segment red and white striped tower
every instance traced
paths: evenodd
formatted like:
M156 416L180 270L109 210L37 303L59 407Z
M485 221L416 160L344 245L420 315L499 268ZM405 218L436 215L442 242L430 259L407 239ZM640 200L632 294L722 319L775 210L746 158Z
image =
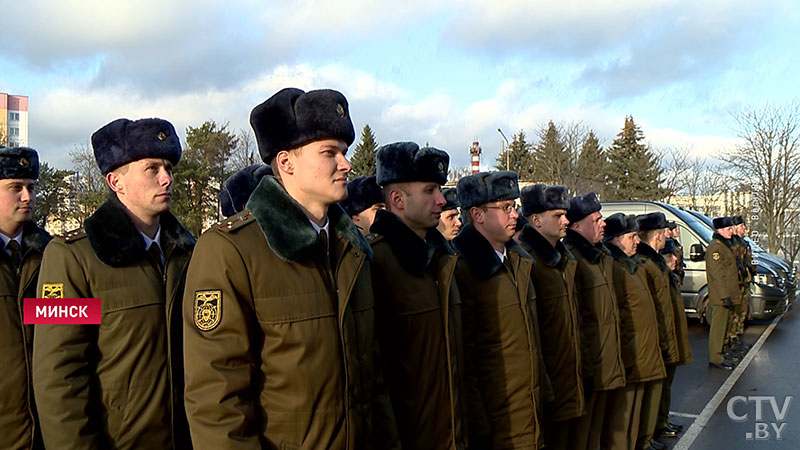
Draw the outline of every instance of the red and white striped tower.
M480 164L480 158L482 151L478 141L474 141L470 147L469 151L471 156L471 160L472 174L477 174L480 170L479 166Z

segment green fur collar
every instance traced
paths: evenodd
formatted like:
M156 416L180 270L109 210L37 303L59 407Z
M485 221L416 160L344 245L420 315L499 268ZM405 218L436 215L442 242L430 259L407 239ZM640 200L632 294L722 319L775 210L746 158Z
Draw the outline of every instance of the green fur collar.
M666 261L662 255L656 251L649 245L645 243L641 242L637 246L637 255L641 258L643 258L651 260L658 266L661 271L665 272L669 270L667 266Z
M460 232L452 241L454 247L461 257L478 278L485 280L490 278L498 271L502 264L490 243L481 233L476 230L472 224L467 224L462 228ZM515 241L512 239L505 243L506 251L517 253L522 257L531 259L531 256Z
M33 221L29 221L24 224L22 231L22 237L23 249L27 254L27 249L31 249L43 253L46 246L52 238L50 234L42 228L38 227Z
M121 203L114 194L110 193L107 199L85 222L84 227L88 239L95 253L100 261L113 267L120 267L132 264L146 257L146 253L141 236ZM194 238L178 221L172 213L166 212L160 215L161 237L162 249L171 244L187 251L193 249L195 242Z
M371 232L381 235L388 244L400 264L410 273L417 276L422 276L432 261L437 250L450 254L454 254L450 246L438 230L434 227L427 231L425 240L420 239L401 219L391 212L384 210L378 210L375 219L370 229Z
M595 264L599 263L603 254L609 254L608 250L602 241L595 245L591 245L582 235L571 229L568 229L566 237L564 239L564 243L570 247L591 264Z
M278 257L285 261L297 261L318 245L318 235L296 201L290 197L274 176L264 176L250 197L246 206L256 220L266 239L269 246ZM338 204L331 204L328 209L329 232L338 234L350 242L353 246L366 254L369 260L372 256L372 252L365 238Z
M529 224L525 224L519 238L522 245L529 253L536 253L547 267L556 268L556 267L563 268L567 261L575 258L561 241L557 242L555 247L550 244L550 242Z
M608 249L612 257L616 260L624 263L626 267L631 274L635 274L637 268L640 261L636 255L629 257L620 249L615 245L612 244L607 246Z

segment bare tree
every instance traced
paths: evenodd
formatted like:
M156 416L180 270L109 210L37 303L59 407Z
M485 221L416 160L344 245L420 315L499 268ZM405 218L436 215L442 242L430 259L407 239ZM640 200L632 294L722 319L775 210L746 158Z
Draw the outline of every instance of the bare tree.
M786 227L800 215L800 210L793 208L793 202L800 194L800 105L795 101L783 106L767 105L762 108L749 108L741 112L732 114L736 122L738 136L743 142L723 156L723 160L741 182L749 184L752 188L753 212L758 211L760 225L767 235L767 247L773 251L781 248Z
M800 253L800 220L796 219L787 225L783 238L783 242L781 249L788 260L794 264Z
M688 194L688 188L692 180L692 165L694 161L691 157L691 151L689 147L679 147L675 148L668 148L657 150L660 159L662 168L664 169L662 187L666 193L665 202L669 204L673 196L677 195Z
M93 153L88 144L84 143L76 146L70 154L74 173L70 182L71 198L69 207L71 218L75 219L82 226L85 219L89 217L104 201L109 191L103 175L98 167Z
M447 184L455 184L463 177L471 175L472 171L470 167L451 167L448 172Z
M252 131L248 129L240 129L236 143L227 161L228 166L227 171L231 173L252 165L262 163Z

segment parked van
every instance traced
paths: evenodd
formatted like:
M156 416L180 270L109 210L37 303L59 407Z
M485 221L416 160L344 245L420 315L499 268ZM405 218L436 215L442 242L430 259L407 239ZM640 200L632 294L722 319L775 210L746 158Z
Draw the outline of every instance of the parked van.
M687 316L704 321L710 312L705 264L705 252L713 236L713 229L702 219L692 212L665 203L648 201L602 201L602 212L605 217L618 212L637 215L658 212L664 213L668 221L675 221L680 229L680 242L683 247L686 266L684 282L681 291ZM754 256L754 263L756 267L756 276L752 284L748 319L768 319L786 311L789 301L789 292L787 292L785 279L776 271L774 267L763 260Z

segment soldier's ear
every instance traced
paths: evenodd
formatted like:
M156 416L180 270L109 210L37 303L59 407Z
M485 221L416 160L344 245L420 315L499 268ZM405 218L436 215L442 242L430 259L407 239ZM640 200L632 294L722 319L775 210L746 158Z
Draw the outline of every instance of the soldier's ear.
M283 151L278 152L274 159L274 163L281 172L291 175L293 175L295 169L294 164L292 160L290 151L283 150Z
M121 177L119 173L113 171L108 173L105 177L108 185L111 190L116 193L120 193L124 191L124 184Z

